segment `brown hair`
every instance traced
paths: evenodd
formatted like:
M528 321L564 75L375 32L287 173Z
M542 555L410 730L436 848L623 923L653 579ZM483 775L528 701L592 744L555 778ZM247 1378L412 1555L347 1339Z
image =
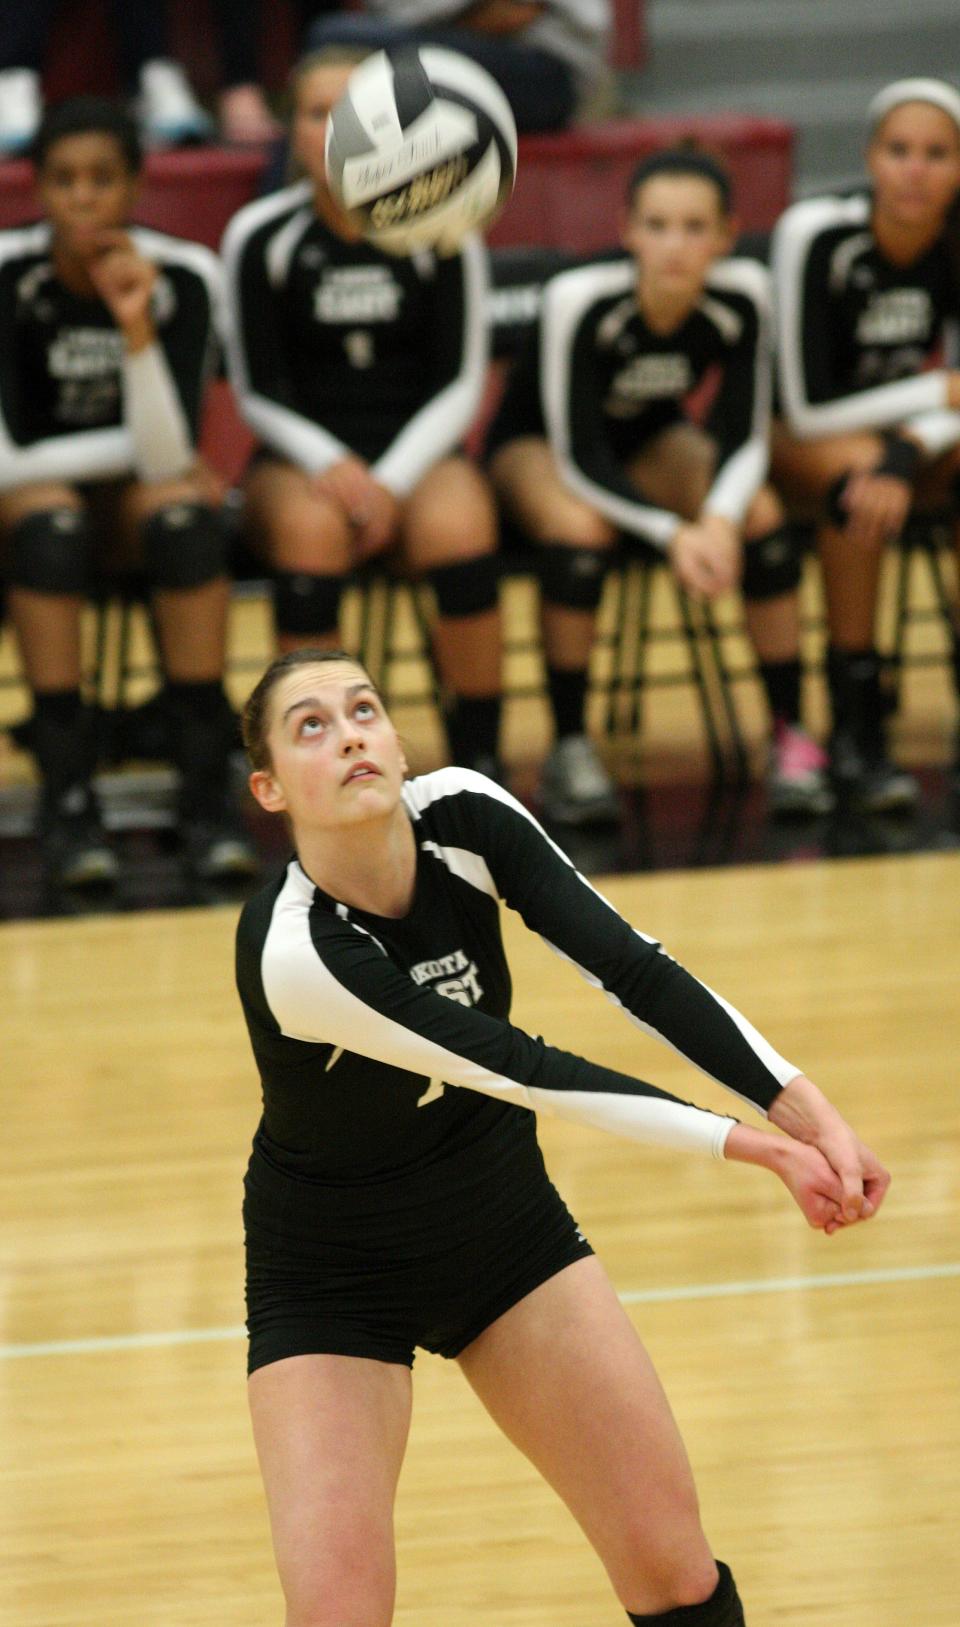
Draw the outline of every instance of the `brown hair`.
M256 771L269 770L273 765L267 741L269 704L272 691L286 674L302 666L346 662L356 667L365 674L374 693L380 693L361 660L345 650L316 649L307 647L288 652L274 659L260 678L244 705L242 716L243 743L252 768Z

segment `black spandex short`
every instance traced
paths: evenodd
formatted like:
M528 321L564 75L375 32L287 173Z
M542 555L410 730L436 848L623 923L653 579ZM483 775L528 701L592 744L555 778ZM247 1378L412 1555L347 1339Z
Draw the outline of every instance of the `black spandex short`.
M510 1221L488 1226L480 1212L469 1235L450 1244L448 1228L439 1220L424 1251L404 1249L390 1259L390 1249L319 1243L306 1253L299 1238L289 1240L250 1221L248 1176L247 1283L248 1371L294 1355L330 1352L413 1366L415 1346L453 1359L498 1317L559 1270L593 1252L545 1172L533 1191L525 1191L522 1211ZM389 1214L385 1214L384 1235L389 1234Z

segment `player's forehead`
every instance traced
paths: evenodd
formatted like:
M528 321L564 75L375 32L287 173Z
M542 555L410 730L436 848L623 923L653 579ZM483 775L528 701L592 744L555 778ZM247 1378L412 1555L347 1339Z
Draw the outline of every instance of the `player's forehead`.
M720 199L714 182L703 176L679 172L652 175L642 182L634 195L633 206L634 213L686 213L693 212L715 216L720 212Z
M127 174L128 168L120 142L111 132L103 130L88 130L66 133L52 142L44 156L42 169L47 170L52 167L63 168L110 167Z
M309 662L296 667L279 679L273 690L271 709L272 723L281 721L294 709L313 701L332 707L355 693L375 692L371 678L359 664L348 659L326 662Z
M960 129L945 110L930 103L916 100L902 103L890 110L877 126L873 135L873 141L919 140L946 143L960 150Z
M296 105L299 110L329 110L340 99L356 63L319 63L304 72L297 83L296 94Z

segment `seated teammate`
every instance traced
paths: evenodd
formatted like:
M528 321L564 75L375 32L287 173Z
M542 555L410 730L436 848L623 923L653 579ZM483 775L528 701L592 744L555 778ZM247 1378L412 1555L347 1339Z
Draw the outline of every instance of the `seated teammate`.
M575 825L616 818L615 788L583 729L588 661L605 570L619 539L665 556L683 588L710 598L742 582L747 618L774 724L768 783L773 810L821 812L831 804L822 751L800 727L798 588L800 567L776 494L765 484L769 403L768 282L762 266L744 259L723 259L733 239L728 176L710 157L685 151L666 151L642 162L631 179L623 241L630 258L563 271L546 283L536 341L519 361L487 443L493 481L508 514L540 549L544 639L556 740L543 772L543 808L552 820ZM691 393L713 371L721 378L705 428L691 421L684 406Z
M128 225L142 160L136 128L128 115L107 101L81 97L47 113L36 141L38 185L46 219L38 225L0 233L0 521L9 610L35 706L32 740L43 784L40 832L51 875L68 886L110 881L118 869L90 786L95 754L90 714L81 696L81 613L94 573L143 574L148 584L172 723L173 753L181 775L179 825L187 860L196 873L209 877L252 872L256 861L229 805L226 788L233 723L222 687L228 593L216 482L197 459L197 423L214 344L213 314L220 294L217 259L202 246Z
M446 721L453 760L496 773L501 683L496 511L487 480L458 450L480 406L487 365L486 268L482 243L471 237L450 259L423 252L409 259L392 257L364 241L327 187L324 166L325 122L355 63L329 53L305 58L294 74L293 145L307 179L242 209L229 225L223 245L231 314L230 375L241 410L262 443L244 483L252 533L274 573L276 637L281 651L304 645L337 647L340 597L347 576L364 560L389 556L390 566L430 582L436 597L435 653L443 685L450 697Z
M910 807L917 798L917 782L889 759L875 619L884 546L899 534L910 508L947 510L960 522L960 368L956 346L960 260L956 218L950 223L960 187L960 93L938 80L912 79L890 84L869 105L868 183L849 195L809 198L785 212L774 234L773 263L778 314L779 383L784 421L773 434L773 472L789 500L810 507L817 520L829 622L829 684L833 715L831 766L836 783L864 807L876 810ZM960 632L954 632L953 666L960 690Z

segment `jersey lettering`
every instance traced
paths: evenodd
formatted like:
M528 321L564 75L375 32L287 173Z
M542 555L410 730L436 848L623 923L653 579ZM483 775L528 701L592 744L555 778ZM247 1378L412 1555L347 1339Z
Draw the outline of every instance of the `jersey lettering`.
M314 313L318 321L331 324L347 323L366 324L374 322L389 323L398 320L403 292L388 266L375 265L329 269L315 291Z
M860 315L856 329L856 339L861 345L878 344L905 344L925 339L931 333L932 319L932 306L929 293L923 288L900 288L876 293Z

